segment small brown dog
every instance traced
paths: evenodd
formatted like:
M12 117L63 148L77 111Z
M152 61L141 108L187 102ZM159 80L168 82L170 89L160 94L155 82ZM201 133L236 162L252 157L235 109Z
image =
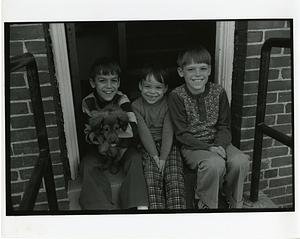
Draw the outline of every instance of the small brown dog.
M98 148L99 153L104 156L105 161L103 165L103 169L109 169L111 173L117 173L120 168L120 159L121 159L119 143L119 134L121 130L125 132L127 128L129 123L129 119L127 113L123 111L120 107L114 106L108 106L99 111L93 111L92 116L89 120L89 131L94 133L99 143Z

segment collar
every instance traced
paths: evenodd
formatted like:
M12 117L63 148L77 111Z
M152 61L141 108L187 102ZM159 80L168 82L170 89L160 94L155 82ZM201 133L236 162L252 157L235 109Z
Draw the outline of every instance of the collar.
M207 82L207 85L206 83L204 92L197 94L192 94L186 85L187 84L184 84L184 88L189 96L193 98L199 98L207 96L210 90L211 82Z

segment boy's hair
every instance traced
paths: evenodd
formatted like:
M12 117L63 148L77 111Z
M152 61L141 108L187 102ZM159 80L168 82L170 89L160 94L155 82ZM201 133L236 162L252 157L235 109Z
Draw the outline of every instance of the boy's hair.
M96 60L93 64L90 71L89 78L92 79L96 79L94 78L98 75L104 75L115 74L120 75L121 71L121 69L118 63L114 59L106 57L104 57Z
M143 68L141 73L142 73L140 82L142 83L142 82L146 80L147 76L151 76L152 75L157 81L166 85L168 85L167 78L168 78L168 74L167 70L166 70L162 67L158 65L152 64L148 64Z
M211 55L208 50L204 47L200 45L199 45L195 47L190 47L185 49L179 53L177 60L178 67L182 68L183 67L189 64L194 63L205 63L209 65L211 65Z

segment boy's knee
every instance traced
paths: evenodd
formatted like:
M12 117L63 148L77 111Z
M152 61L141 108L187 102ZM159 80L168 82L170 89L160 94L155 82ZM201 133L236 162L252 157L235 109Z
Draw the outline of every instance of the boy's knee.
M202 161L198 164L198 168L202 171L203 170L207 171L207 173L220 176L224 175L225 171L225 160L217 155L212 155L212 156Z
M244 171L242 172L247 172L249 169L250 164L249 161L249 156L245 154L242 153L237 155L232 159L232 168L235 170Z

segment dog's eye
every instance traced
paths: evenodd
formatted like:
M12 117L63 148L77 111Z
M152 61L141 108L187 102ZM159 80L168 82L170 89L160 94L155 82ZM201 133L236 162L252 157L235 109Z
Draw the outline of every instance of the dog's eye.
M120 129L118 128L120 128L118 124L117 123L114 127L114 131L115 129L116 131Z

